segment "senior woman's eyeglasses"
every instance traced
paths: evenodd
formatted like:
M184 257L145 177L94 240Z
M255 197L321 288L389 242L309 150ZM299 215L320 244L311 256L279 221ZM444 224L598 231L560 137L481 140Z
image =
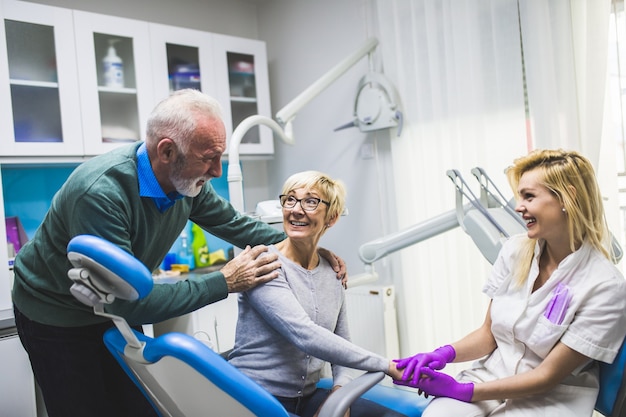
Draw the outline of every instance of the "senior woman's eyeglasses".
M304 211L312 211L316 210L320 202L330 206L330 203L321 199L313 197L307 197L302 199L298 199L291 195L280 195L279 197L281 206L285 208L294 208L297 203L299 203Z

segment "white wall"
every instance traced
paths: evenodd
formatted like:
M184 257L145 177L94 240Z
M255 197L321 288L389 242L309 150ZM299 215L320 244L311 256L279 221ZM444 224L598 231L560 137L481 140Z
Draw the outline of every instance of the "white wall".
M347 184L349 216L344 217L322 238L321 245L333 250L347 261L349 274L354 275L363 271L363 265L358 256L358 248L361 244L394 230L395 223L387 205L390 201L390 153L389 134L388 130L365 134L355 128L334 132L334 128L352 120L357 86L360 79L368 70L368 58L363 59L303 108L294 121L295 146L276 142L276 157L268 166L269 185L278 187L270 190L272 196L278 195L280 185L292 173L307 169L318 169L342 180ZM331 68L361 46L370 36L370 21L363 0L326 0L310 1L272 0L258 8L259 37L267 42L272 106L274 114ZM390 280L387 266L389 259L376 264L383 280ZM367 154L371 149L375 153L371 158Z

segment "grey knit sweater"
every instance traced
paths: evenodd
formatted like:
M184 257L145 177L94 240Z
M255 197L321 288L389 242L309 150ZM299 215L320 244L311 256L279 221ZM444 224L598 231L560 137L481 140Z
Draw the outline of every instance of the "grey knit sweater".
M234 348L229 357L231 363L275 396L294 397L311 394L314 390L326 361L331 363L334 385L343 385L351 379L347 367L368 371L388 371L388 360L351 343L349 337L344 290L334 271L325 259L321 258L318 266L312 270L307 270L281 255L275 246L270 246L270 252L278 253L282 268L277 279L239 295L239 313Z

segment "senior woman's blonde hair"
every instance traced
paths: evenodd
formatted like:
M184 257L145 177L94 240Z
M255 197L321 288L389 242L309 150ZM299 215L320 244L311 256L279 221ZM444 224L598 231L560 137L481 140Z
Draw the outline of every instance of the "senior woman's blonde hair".
M518 190L519 182L524 173L537 170L540 174L540 184L549 189L560 202L565 210L569 235L569 246L573 253L585 240L614 262L611 250L610 239L606 222L602 198L593 167L590 161L575 151L566 151L560 150L535 150L527 155L514 160L513 165L506 170L507 178L515 196L519 199ZM519 251L516 272L516 282L521 285L527 278L530 268L536 240L529 238L523 249Z
M345 206L346 190L342 181L333 179L328 175L318 171L311 170L300 172L292 175L284 183L281 194L287 194L297 189L314 190L318 193L321 199L330 203L326 212L325 221L329 221L343 213Z

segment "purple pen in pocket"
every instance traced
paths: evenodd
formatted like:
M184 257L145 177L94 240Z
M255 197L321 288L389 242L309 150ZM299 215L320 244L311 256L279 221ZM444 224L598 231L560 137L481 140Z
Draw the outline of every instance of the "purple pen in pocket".
M549 321L555 324L561 324L563 321L572 296L567 285L559 283L553 292L553 295L546 308L544 315Z

